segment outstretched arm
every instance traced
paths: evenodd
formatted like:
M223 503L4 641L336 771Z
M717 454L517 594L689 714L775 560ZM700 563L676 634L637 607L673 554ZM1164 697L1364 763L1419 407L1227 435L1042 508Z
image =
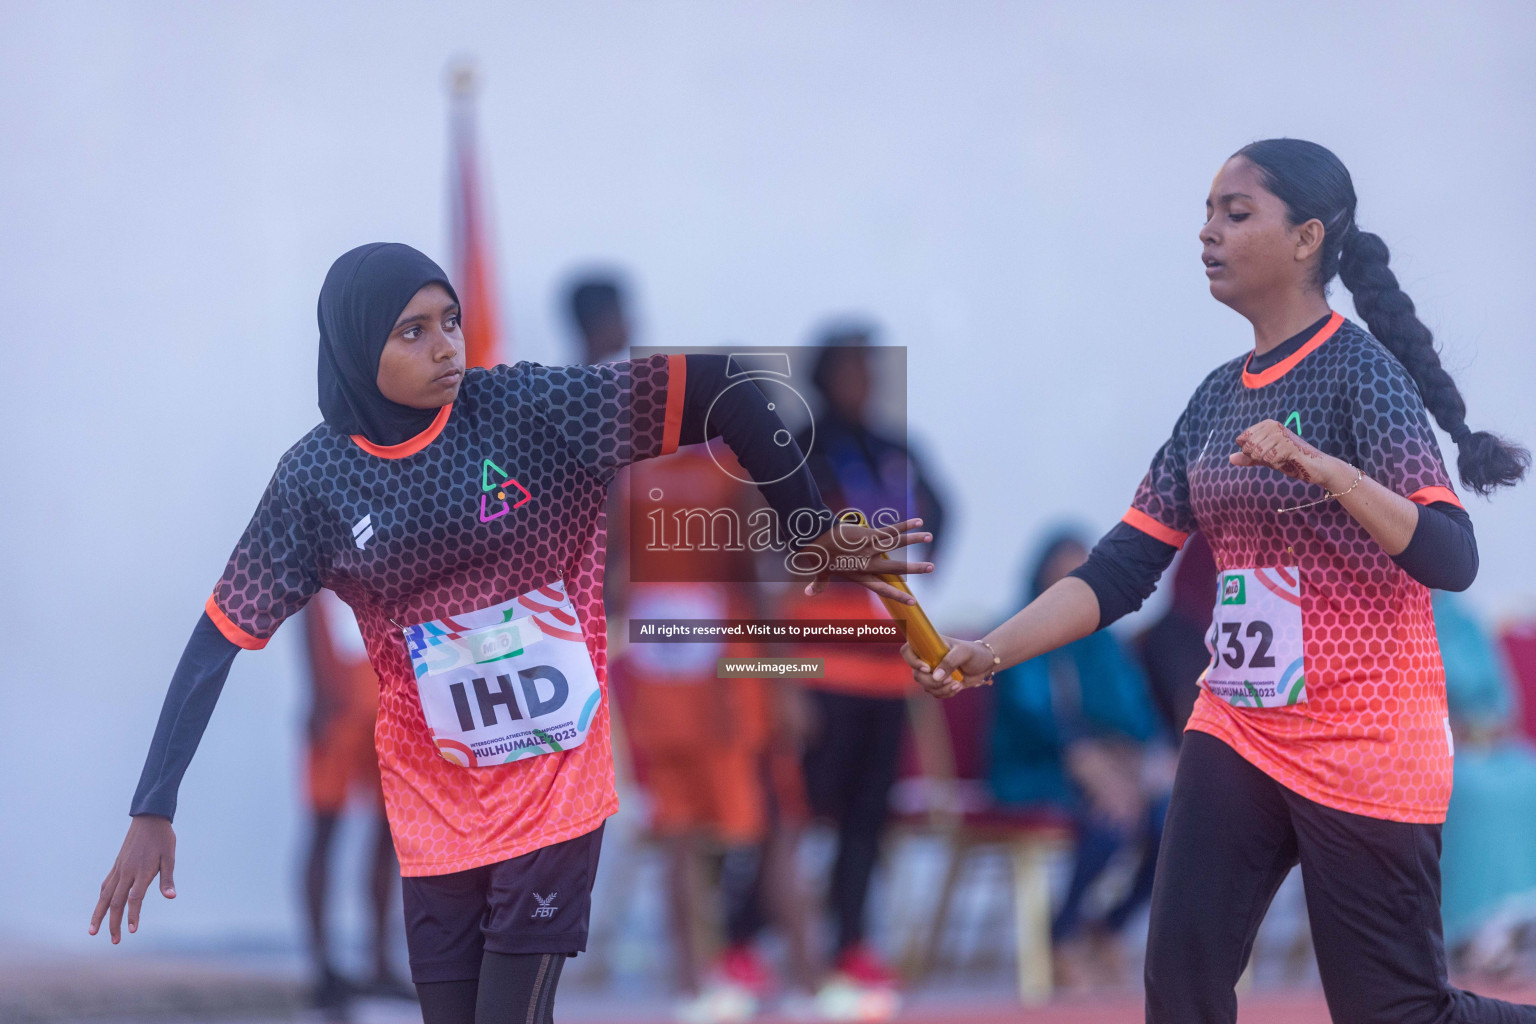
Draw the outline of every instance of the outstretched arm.
M682 359L683 397L677 444L685 446L721 438L785 525L795 514L815 516L823 530L831 524L831 514L804 463L804 454L787 431L781 418L756 386L743 387L728 377L729 357L719 355L691 354Z
M686 355L684 362L683 400L678 441L683 446L721 437L793 536L813 539L806 546L820 548L828 566L857 565L858 570L829 570L882 596L908 605L916 603L912 596L879 576L932 572L932 563L909 563L885 557L890 551L913 543L931 541L933 534L914 532L923 522L913 519L878 529L842 524L832 529L833 514L824 503L799 447L758 387L732 387L729 400L718 400L736 382L727 377L729 357L716 355ZM841 562L841 556L857 556L853 561ZM795 522L810 516L813 522ZM827 572L817 577L823 583Z
M221 692L234 658L241 648L227 640L204 611L192 632L171 681L130 810L130 815L152 814L171 820L175 814L179 784L200 742Z
M126 908L130 931L136 931L141 901L158 873L163 895L174 896L171 876L176 840L171 826L179 783L201 739L238 649L261 649L285 618L299 610L320 587L315 570L313 536L302 490L293 485L281 462L195 626L172 679L131 810L133 821L115 863L102 886L89 931L95 934L109 909L112 941L119 942L121 919Z
M240 648L225 638L205 612L195 627L172 679L129 813L134 817L115 863L103 883L90 925L90 934L96 934L104 917L110 913L109 932L114 945L121 940L121 925L126 911L129 932L136 932L143 899L158 874L163 897L175 898L173 875L176 838L170 822L175 813L179 783L203 735L234 658Z
M914 670L914 679L933 697L948 698L971 686L984 684L989 673L1029 660L1095 632L1100 622L1099 602L1092 588L1081 579L1070 575L1056 583L981 640L973 641L944 637L951 649L937 666L930 666L919 658L908 643L902 646L901 655ZM964 682L951 678L953 671L960 671Z
M1141 606L1177 553L1178 548L1121 521L1096 544L1087 561L978 642L951 640L951 653L933 669L904 646L902 655L914 669L914 676L933 696L950 697L964 688L984 681L985 674L1027 661L1105 627ZM951 679L950 669L960 670L964 683Z

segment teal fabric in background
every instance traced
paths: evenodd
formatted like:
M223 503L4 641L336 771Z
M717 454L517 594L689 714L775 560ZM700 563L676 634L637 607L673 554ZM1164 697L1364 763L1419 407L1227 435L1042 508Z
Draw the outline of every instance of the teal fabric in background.
M990 733L989 780L994 800L1005 806L1045 805L1071 811L1080 809L1080 795L1065 773L1063 761L1067 748L1078 738L1118 739L1143 745L1159 734L1160 724L1144 674L1117 638L1107 630L1100 630L1066 646L997 673L995 698ZM1086 530L1067 524L1047 532L1027 565L1021 607L1042 594L1066 568L1050 568L1062 550L1075 548L1087 556Z
M1446 672L1448 704L1456 742L1453 791L1443 832L1442 864L1442 914L1446 943L1451 947L1466 940L1502 907L1526 901L1536 904L1536 749L1518 732L1512 686L1493 640L1453 594L1437 591L1433 595L1435 621Z
M994 799L1005 805L1051 804L1069 809L1077 808L1079 798L1063 771L1062 758L1069 743L1081 737L1117 738L1144 744L1159 733L1159 723L1142 674L1119 641L1107 631L1100 631L1041 657L998 672L991 736L990 778Z

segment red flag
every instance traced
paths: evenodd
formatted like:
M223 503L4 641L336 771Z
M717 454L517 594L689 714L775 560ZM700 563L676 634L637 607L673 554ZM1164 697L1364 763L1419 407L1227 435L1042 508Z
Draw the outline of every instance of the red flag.
M492 366L504 361L495 294L495 276L491 258L488 219L481 187L475 129L477 84L473 70L462 66L452 74L451 127L452 164L450 178L453 260L453 279L462 309L462 329L466 340L466 366Z

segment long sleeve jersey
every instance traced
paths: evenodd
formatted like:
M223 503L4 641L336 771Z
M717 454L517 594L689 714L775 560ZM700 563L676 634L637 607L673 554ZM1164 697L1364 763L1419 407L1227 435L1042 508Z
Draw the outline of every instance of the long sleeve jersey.
M1214 370L1197 389L1138 489L1129 511L1077 574L1094 588L1105 622L1140 602L1142 581L1155 581L1189 533L1198 530L1210 541L1224 588L1212 603L1240 601L1247 581L1299 609L1300 640L1293 675L1284 678L1306 697L1280 706L1237 706L1203 686L1187 727L1215 734L1272 777L1306 798L1348 812L1403 822L1443 822L1450 790L1451 754L1444 679L1426 585L1466 587L1477 568L1471 526L1450 481L1418 390L1398 360L1363 329L1335 314L1266 363L1242 356ZM1340 504L1329 501L1286 512L1325 496L1323 490L1265 467L1237 467L1228 461L1239 432L1266 418L1284 423L1316 448L1360 468L1365 475L1421 506L1419 526L1407 551L1390 557ZM1249 623L1250 633L1209 634L1213 657L1240 667L1270 655L1264 631Z
M617 809L606 698L597 704L586 743L505 764L466 768L444 757L424 719L405 631L529 597L549 622L567 599L575 621L555 624L583 638L605 695L607 660L602 594L608 489L619 468L706 439L706 412L726 384L723 357L660 355L609 365L549 367L528 363L467 371L457 401L444 407L427 430L403 444L384 448L321 423L285 453L212 594L174 675L131 813L174 814L177 789L237 651L263 648L279 626L322 588L332 589L355 613L381 686L376 742L388 817L404 875L443 874L503 860L589 832ZM778 481L759 488L783 521L802 508L830 523L830 515L801 462L800 452L771 441L783 425L755 389L735 389L729 408L715 408L707 428L722 437L754 479Z

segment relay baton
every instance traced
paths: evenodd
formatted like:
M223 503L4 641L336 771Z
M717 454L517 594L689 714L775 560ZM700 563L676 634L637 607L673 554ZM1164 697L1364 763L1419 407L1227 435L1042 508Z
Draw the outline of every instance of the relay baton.
M932 668L937 665L951 649L935 628L919 604L908 605L883 595L878 595L893 619L904 622L906 637L914 652ZM876 577L910 596L912 592L901 575L887 573L876 573ZM866 527L870 525L863 513L856 509L849 509L839 514L840 521ZM963 682L963 675L957 670L951 670L951 678L958 682ZM890 552L876 550L878 557L888 557Z

